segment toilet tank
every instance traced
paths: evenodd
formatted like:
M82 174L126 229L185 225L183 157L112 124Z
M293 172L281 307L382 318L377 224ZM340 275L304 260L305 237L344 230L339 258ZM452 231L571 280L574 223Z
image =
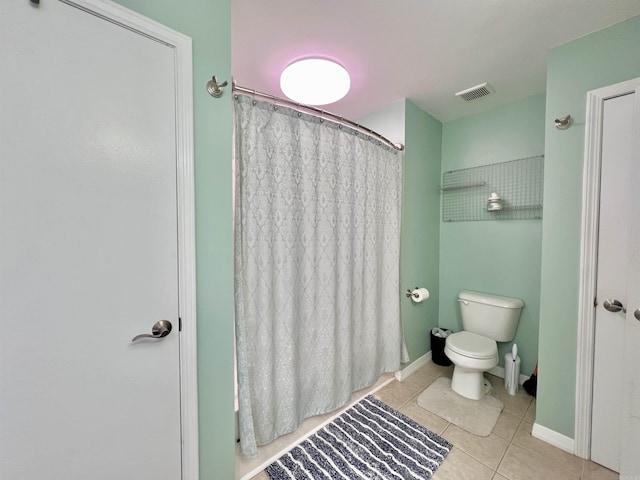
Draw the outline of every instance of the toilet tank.
M458 297L461 313L463 330L475 333L491 338L499 342L511 341L515 335L524 302L520 299L493 295L477 292L464 290L459 293Z

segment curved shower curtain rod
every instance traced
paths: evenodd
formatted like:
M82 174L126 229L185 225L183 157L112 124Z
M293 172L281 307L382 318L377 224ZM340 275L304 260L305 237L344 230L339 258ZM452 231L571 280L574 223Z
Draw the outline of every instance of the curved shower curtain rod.
M232 92L245 94L260 98L273 103L288 107L300 112L327 119L337 124L346 126L352 129L365 134L375 139L397 151L403 151L405 146L399 143L394 143L376 132L355 122L318 108L298 103L272 95L237 85L234 80L232 83ZM218 84L215 76L207 83L207 89L212 96L219 98L222 94L222 88L227 86L227 81Z

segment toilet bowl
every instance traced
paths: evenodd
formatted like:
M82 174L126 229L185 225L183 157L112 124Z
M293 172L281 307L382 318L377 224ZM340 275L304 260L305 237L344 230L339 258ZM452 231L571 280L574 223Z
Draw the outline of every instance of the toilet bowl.
M482 374L498 365L498 354L497 343L490 338L470 332L463 331L450 335L447 339L444 352L455 366L451 386L455 392L467 398L478 400L484 397L491 387L488 382Z
M478 400L484 397L490 389L490 384L482 374L498 365L498 351L497 342L503 342L510 341L514 338L524 302L519 299L469 291L461 291L458 296L462 320L463 331L451 334L447 337L444 352L454 365L451 387L453 391L469 399Z

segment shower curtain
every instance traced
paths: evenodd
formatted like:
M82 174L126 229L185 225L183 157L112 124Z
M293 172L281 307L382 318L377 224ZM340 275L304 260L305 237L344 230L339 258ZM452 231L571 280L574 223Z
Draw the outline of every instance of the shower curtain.
M373 384L382 372L397 371L401 362L408 361L400 323L399 252L402 173L402 155L355 130L272 103L258 101L246 95L236 95L235 108L236 134L235 291L240 438L243 454L254 457L258 447L296 429L304 418L333 410L347 403L353 391Z

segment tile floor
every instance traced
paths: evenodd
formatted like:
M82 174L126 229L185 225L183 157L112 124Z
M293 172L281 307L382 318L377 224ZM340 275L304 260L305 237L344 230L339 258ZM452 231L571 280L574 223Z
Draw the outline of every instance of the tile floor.
M487 375L493 386L492 394L503 402L504 409L491 435L487 437L477 437L418 406L416 397L439 376L451 376L453 367L443 367L429 363L403 381L394 380L373 395L453 443L454 447L434 476L433 480L527 480L531 479L558 480L611 480L619 478L617 474L587 460L581 459L530 436L535 416L536 401L521 388L515 397L505 392L503 379L491 375ZM268 480L268 476L262 471L252 480Z

